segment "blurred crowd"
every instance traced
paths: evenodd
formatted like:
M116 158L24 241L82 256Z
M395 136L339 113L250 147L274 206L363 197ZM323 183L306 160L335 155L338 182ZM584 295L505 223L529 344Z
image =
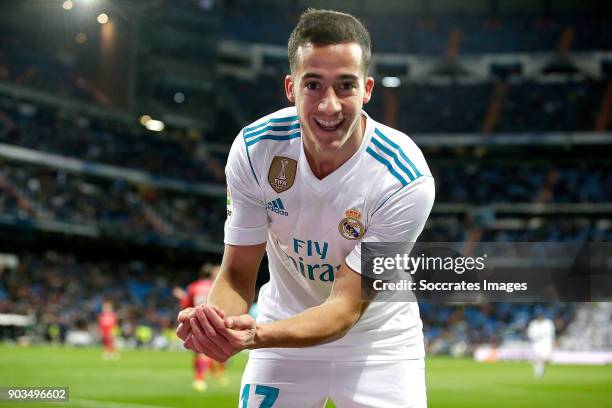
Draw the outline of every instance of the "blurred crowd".
M448 207L434 210L420 239L426 242L565 242L612 241L612 220L606 211L534 214L528 211L496 213L492 204L612 204L612 167L600 157L549 160L546 156L531 158L522 152L497 161L495 157L463 163L461 152L447 156L435 152L428 156L437 183L436 204ZM219 141L228 146L240 126L287 105L282 82L287 63L283 60L274 68L268 60L255 78L248 80L223 73L214 91L226 107L218 112L217 121L224 130L203 136L198 130L168 127L162 132L148 131L133 118L133 124L0 95L0 143L81 160L87 165L105 164L146 173L151 179L170 178L190 183L224 183L225 154L211 154L204 139ZM62 343L75 332L88 334L95 343L97 316L105 299L113 303L119 322L116 335L127 346L171 344L178 305L171 288L184 286L196 277L197 267L149 262L85 258L82 254L23 252L15 268L0 264L0 314L33 315L36 323L21 330L34 339ZM140 235L155 241L160 237L196 237L219 244L223 242L225 197L207 197L195 192L178 192L154 186L12 160L0 158L0 224L12 219L15 225L47 221L100 229L104 240ZM593 131L604 101L609 100L608 81L577 75L532 80L513 77L467 82L451 77L429 81L405 82L396 88L378 88L365 111L382 122L390 101L397 101L396 127L410 135L434 133L482 133L494 97L499 99L499 116L485 133L528 133ZM421 18L383 14L366 16L375 52L444 56L453 40L458 54L557 52L563 38L572 35L567 51L612 51L612 25L602 18L580 16L482 18L465 16ZM462 355L481 343L499 344L524 337L525 326L537 314L544 313L553 319L559 335L569 328L578 335L594 325L574 322L589 320L576 304L545 305L498 303L476 306L450 306L422 303L421 310L429 352ZM9 29L0 26L0 82L82 100L109 103L79 75L72 53L44 54L39 44L24 42ZM299 14L298 6L269 4L264 7L238 1L227 1L222 12L221 39L283 46ZM201 95L176 106L197 112L203 106L218 108L215 100L208 100L210 90L204 86ZM164 100L177 99L175 82L165 86L146 81L151 95ZM178 57L187 51L171 42L164 45ZM0 340L15 335L0 325ZM609 311L597 313L596 322L604 321ZM198 61L209 59L209 54L200 54ZM612 127L612 116L608 115L606 126Z
M540 82L515 78L503 83L507 90L502 99L500 112L491 133L526 133L537 134L543 132L594 131L607 86L607 81L599 80L566 78L555 82ZM384 118L387 91L396 95L398 114L396 127L410 135L434 133L480 133L483 129L489 107L496 94L498 83L494 80L476 83L463 83L449 80L439 84L410 82L402 83L399 87L385 90L381 87L375 89L372 100L364 108L373 118ZM252 81L223 78L231 94L242 95L236 102L245 118L251 120L287 105L280 74L276 75L262 74ZM249 103L255 98L261 103L255 104Z
M114 235L146 234L152 236L195 236L218 243L222 243L225 215L225 204L222 197L207 197L197 194L177 193L149 186L130 183L124 180L87 176L50 167L20 164L0 161L0 213L17 219L35 221L57 221L76 225L95 226ZM606 165L599 168L562 168L554 170L558 175L546 202L541 200L546 181L553 168L494 165L461 167L457 166L442 167L436 174L437 188L436 204L469 204L485 206L478 212L463 218L452 217L455 222L440 222L434 217L423 234L431 241L463 241L471 228L482 228L485 233L484 241L600 241L610 238L612 227L605 217L581 219L553 216L545 219L528 217L520 224L498 228L495 223L501 216L486 208L491 203L609 203L612 196L612 172Z
M376 52L433 55L442 55L447 51L450 37L453 32L461 32L460 53L471 54L556 51L565 29L575 30L572 51L612 49L612 30L606 19L591 15L543 16L520 16L486 17L463 15L420 17L412 17L399 13L386 13L382 11L377 14L370 14L361 17L358 10L354 13L364 21L370 32ZM286 41L301 12L296 5L279 5L269 4L264 7L260 5L228 2L223 12L222 38L239 41L281 45L286 45Z
M96 226L114 236L141 234L165 236L193 236L219 243L223 241L222 228L225 217L224 199L209 198L195 194L180 194L143 185L132 184L120 179L108 179L97 177L87 177L81 174L68 172L51 167L5 163L0 160L0 214L11 215L23 220L38 221L57 221L77 225Z
M117 337L132 345L143 343L142 334L147 333L147 345L155 337L174 330L174 323L179 307L178 300L172 296L172 289L176 284L183 287L197 276L197 266L192 269L171 265L149 264L137 261L127 263L100 259L83 260L71 255L50 252L41 255L29 254L20 257L17 269L0 267L0 313L29 315L34 317L35 324L26 328L23 333L35 339L62 343L70 331L87 331L94 340L97 336L97 317L101 310L103 301L108 300L113 304L118 320Z
M198 135L186 130L169 131L159 134L146 130L137 123L130 125L114 120L103 120L92 117L64 112L58 108L51 108L4 98L0 100L0 143L10 144L71 157L82 160L133 168L147 172L159 177L175 178L195 182L222 182L224 178L223 168L213 158L208 156L199 147Z
M603 203L612 201L612 168L606 164L586 164L577 162L572 165L568 164L559 165L531 163L527 162L523 164L485 164L449 165L435 169L434 174L438 184L445 186L436 192L436 202L466 203L482 205L498 203ZM543 191L551 188L551 194L544 196Z
M97 317L105 300L112 303L119 322L115 335L125 347L169 345L171 341L163 342L162 337L173 341L174 322L180 304L172 294L173 287L184 287L197 276L197 266L190 268L159 264L150 264L138 261L128 262L93 259L83 259L70 255L48 252L44 254L29 254L21 256L16 269L0 267L0 314L11 313L34 316L35 323L21 332L36 340L63 343L71 331L88 332L94 344L97 338ZM431 303L420 303L421 312L428 348L431 353L453 354L470 352L478 344L495 344L524 338L527 323L538 314L543 313L553 319L558 333L562 334L574 318L576 303L544 304L494 303L473 306L454 306ZM7 341L9 333L0 330Z
M553 320L558 334L563 334L568 326L574 319L576 304L572 303L540 304L529 304L496 302L481 305L465 306L454 306L423 303L419 305L424 327L424 331L428 352L434 354L449 354L458 355L471 354L476 346L482 344L489 344L498 346L505 342L516 340L525 340L527 324L538 315L543 314Z
M57 55L49 52L26 38L18 35L12 30L7 27L0 27L0 81L26 87L49 91L65 96L90 101L97 101L90 85L77 72L75 62L68 54Z

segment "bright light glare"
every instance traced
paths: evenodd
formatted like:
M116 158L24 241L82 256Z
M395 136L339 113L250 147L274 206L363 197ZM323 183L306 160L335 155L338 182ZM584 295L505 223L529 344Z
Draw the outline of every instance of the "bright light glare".
M107 23L109 20L109 18L107 14L106 13L102 13L98 15L97 19L98 23L103 24Z
M161 121L152 119L147 122L145 126L148 130L155 131L160 131L164 130L165 126L165 124Z
M146 126L146 125L152 118L148 115L145 114L140 117L139 121L141 125Z
M392 88L399 87L401 83L400 79L397 77L383 77L382 80L382 84L384 87L388 87Z
M67 0L63 2L62 6L64 10L70 10L72 9L74 5L72 1L71 0Z

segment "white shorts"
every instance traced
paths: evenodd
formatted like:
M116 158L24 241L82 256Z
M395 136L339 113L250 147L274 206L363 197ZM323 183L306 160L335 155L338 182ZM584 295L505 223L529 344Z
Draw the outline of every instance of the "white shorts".
M326 400L330 397L338 408L398 408L409 407L422 408L427 407L425 377L425 359L408 360L343 362L256 358L249 358L242 379L239 408L320 408L325 406Z
M553 348L552 344L548 343L535 343L533 346L533 359L537 361L550 360L553 352Z

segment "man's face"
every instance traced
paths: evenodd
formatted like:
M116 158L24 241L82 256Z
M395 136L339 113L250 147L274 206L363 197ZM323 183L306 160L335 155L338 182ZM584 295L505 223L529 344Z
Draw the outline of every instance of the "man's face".
M313 153L320 152L333 153L341 149L356 132L363 131L360 120L362 106L370 100L374 82L371 77L364 78L361 47L356 43L343 43L323 46L307 44L298 48L298 62L294 72L285 78L285 88L288 99L295 104L300 120L305 147Z

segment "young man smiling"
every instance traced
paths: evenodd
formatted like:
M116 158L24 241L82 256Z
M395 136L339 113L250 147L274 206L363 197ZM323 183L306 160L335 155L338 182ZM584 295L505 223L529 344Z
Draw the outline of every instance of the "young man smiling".
M371 56L369 35L361 23L349 14L323 10L305 11L289 40L288 50L291 73L285 80L286 95L295 106L271 114L242 129L232 146L226 169L228 185L228 216L225 227L225 250L220 273L209 294L209 304L181 311L177 333L186 347L221 361L244 349L252 349L242 382L240 407L322 407L329 397L340 407L426 407L423 336L417 303L368 302L361 297L361 242L414 242L422 230L434 201L434 181L419 148L405 135L373 120L361 108L370 100L375 81L367 75ZM269 261L270 281L260 289L257 323L247 313L253 299L257 272L265 250Z

